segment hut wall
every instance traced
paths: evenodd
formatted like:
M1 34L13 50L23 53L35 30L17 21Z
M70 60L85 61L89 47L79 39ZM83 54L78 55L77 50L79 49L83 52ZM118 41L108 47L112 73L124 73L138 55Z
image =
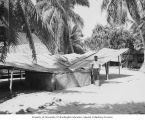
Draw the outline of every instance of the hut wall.
M40 89L45 90L52 91L53 89L52 77L53 75L49 73L35 72L28 72L27 70L26 74L26 78L25 83L26 81L26 86L32 89Z
M39 89L51 91L56 90L60 90L68 88L79 87L86 86L91 84L91 77L89 72L76 72L72 73L56 74L57 75L48 73L32 72L26 72L26 85L30 88L35 89Z
M91 84L91 77L89 72L73 72L75 73L71 73L57 74L55 77L55 82L56 80L55 86L56 84L55 88L58 90L69 88L75 87L79 87L86 86Z

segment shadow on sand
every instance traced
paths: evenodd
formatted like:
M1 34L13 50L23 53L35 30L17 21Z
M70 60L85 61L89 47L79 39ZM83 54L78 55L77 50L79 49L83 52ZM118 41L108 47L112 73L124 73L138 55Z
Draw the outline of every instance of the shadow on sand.
M120 74L109 74L109 80L117 79L116 80L119 78L123 78L132 76L133 75ZM100 80L106 80L106 75L105 74L101 74L100 76Z
M14 95L10 96L9 87L9 83L8 81L4 82L0 82L0 103L1 103L12 98L13 97L17 96L17 94L21 94L22 93L27 94L39 92L43 92L45 90L31 89L26 87L24 83L24 81L20 81L21 80L17 81L14 81L13 84L13 94ZM106 75L104 74L102 74L100 75L101 85L104 84L118 84L124 82L117 81L117 78L123 78L131 76L132 75L116 74L110 74L109 76L109 80L106 80ZM85 91L69 90L56 90L58 91L54 91L54 93L65 93L63 94L69 93L67 94L71 93L69 94L74 93L94 93L90 91L91 92Z
M24 94L22 93L27 94L41 92L45 91L44 90L40 90L27 88L27 87L24 82L25 81L15 80L17 81L13 81L13 92L14 93L10 94L9 86L9 82L8 81L0 82L0 103L2 103L8 100L13 98L14 97L15 97L19 94Z
M75 102L74 103L68 104L64 106L56 105L58 106L54 109L47 109L47 107L44 109L39 109L33 113L42 114L145 114L145 103L132 103L120 104L116 104L110 105L112 104L108 104L100 106L99 106L95 104L83 104Z
M100 76L101 84L117 84L125 82L123 80L123 79L121 80L123 81L117 81L117 79L121 78L125 78L128 77L132 76L132 75L118 74L109 74L109 78L107 81L106 76L105 74L101 74Z

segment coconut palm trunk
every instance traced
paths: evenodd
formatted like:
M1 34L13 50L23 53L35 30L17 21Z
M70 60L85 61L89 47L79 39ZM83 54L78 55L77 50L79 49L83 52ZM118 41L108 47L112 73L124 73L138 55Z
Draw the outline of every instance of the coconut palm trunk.
M22 12L22 17L24 21L26 27L25 31L26 31L27 38L29 39L29 44L32 51L32 56L35 61L36 61L36 52L33 39L31 31L30 26L27 19L27 15L26 17L24 6L26 6L22 4L26 4L21 2L23 1L19 0L20 10L22 11L21 14Z
M64 36L64 39L63 37L64 41L64 54L68 54L69 50L69 46L71 50L71 53L74 53L74 51L71 39L70 40L70 35L68 25L64 27L64 34L63 32Z
M143 33L143 32L140 28L140 35L142 40L144 51L144 61L140 70L140 71L145 72L145 39Z
M74 53L74 50L72 40L70 38L70 33L68 23L66 27L67 27L68 34L68 38L67 38L69 42L69 46L71 50L71 53Z

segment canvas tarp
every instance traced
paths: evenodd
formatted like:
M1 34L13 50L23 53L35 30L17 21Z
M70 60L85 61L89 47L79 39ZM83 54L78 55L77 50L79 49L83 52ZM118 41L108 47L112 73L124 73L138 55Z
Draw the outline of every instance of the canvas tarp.
M57 74L55 77L56 82L55 86L56 84L56 88L57 90L64 89L74 87L79 87L86 86L91 84L91 77L90 72L86 71L78 71L80 72L75 72L71 73L73 72L67 73Z
M115 58L119 58L117 57L128 50L129 49L126 49L114 50L105 48L97 52L87 52L86 54L80 55L79 56L74 54L72 56L71 54L69 55L60 56L59 61L63 60L62 61L62 63L66 63L64 64L72 71L70 72L61 74L57 74L56 77L55 76L57 82L56 87L57 89L61 89L65 88L74 87L90 85L91 83L91 79L90 70L91 64L94 60L94 56L98 56L99 60L99 62L101 65L105 64L105 63L110 61Z
M81 55L73 53L74 54L60 55L52 55L45 53L37 54L37 63L34 63L32 58L31 54L13 53L8 53L5 63L0 62L0 66L7 66L14 67L18 68L32 71L47 72L53 73L73 71L77 71L82 68L87 68L89 67L91 62L94 60L94 56L98 56L99 59L98 60L101 65L102 65L107 62L110 61L116 57L117 57L128 50L128 49L113 50L113 49L104 48L97 52L88 52L84 54Z
M117 50L106 48L104 48L99 51L97 52L88 52L82 55L79 56L81 57L75 58L77 59L71 61L69 66L68 68L73 71L80 70L78 69L85 68L89 68L91 63L94 61L94 56L98 56L98 61L100 64L101 65L102 65L114 59L115 58L116 58L125 52L129 50L127 48L125 49L121 49Z
M49 72L51 73L60 71L64 71L65 67L65 66L58 63L56 57L57 56L52 56L47 54L43 54L37 55L37 63L34 63L34 62L31 55L21 54L8 54L6 59L5 62L6 63L0 63L1 66L10 66L16 68L22 69L30 71L45 72Z

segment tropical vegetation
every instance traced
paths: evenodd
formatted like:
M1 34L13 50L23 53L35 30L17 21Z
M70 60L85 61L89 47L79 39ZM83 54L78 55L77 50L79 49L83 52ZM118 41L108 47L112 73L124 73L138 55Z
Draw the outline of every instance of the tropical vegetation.
M31 50L32 50L32 56L36 61L36 54L34 42L32 35L32 32L37 35L40 39L52 53L53 54L60 53L58 52L69 53L67 52L73 53L74 51L74 47L72 47L77 45L74 42L74 46L72 42L72 37L74 40L75 36L75 35L69 36L74 33L70 33L72 32L76 32L78 30L75 30L71 27L69 27L73 25L76 26L81 29L84 25L83 20L78 14L73 11L75 5L79 4L77 5L85 6L89 7L89 3L88 0L37 0L37 1L36 5L33 4L31 0L2 0L0 6L0 19L3 23L6 29L7 38L3 41L3 44L1 57L3 61L8 51L10 46L16 46L18 43L18 33L21 32L25 32L27 36ZM69 29L72 28L72 30Z
M144 15L145 5L145 1L143 0L103 0L102 9L103 10L107 10L107 20L110 25L115 25L115 26L119 25L119 26L124 24L128 21L130 21L129 17L130 15L134 24L133 23L133 27L135 25L139 32L140 36L141 37L144 49L144 54L145 52L145 41L144 34L145 34L144 30L145 24L144 26L145 13ZM144 62L144 63L141 69L143 71L145 71L145 60ZM145 55L144 58L145 59Z
M104 47L107 47L116 49L129 47L131 49L137 50L145 48L145 41L144 37L145 33L145 27L144 23L145 17L144 11L145 7L145 0L103 0L102 9L107 11L107 22L110 24L107 26L98 25L94 28L92 36L88 38L82 43L82 37L83 35L81 31L84 25L83 19L77 14L74 10L75 5L79 5L89 7L89 0L36 0L36 5L33 4L31 0L1 0L0 7L0 20L3 24L3 28L5 28L5 38L1 39L0 46L1 55L1 59L3 62L9 50L10 46L18 46L19 32L23 32L26 33L32 53L32 56L35 61L37 60L37 57L35 49L35 44L34 46L35 41L32 36L33 33L38 36L43 44L45 44L48 50L53 54L59 54L77 53L81 54L84 53L84 48L92 50L98 50ZM131 25L130 31L124 30L124 26L128 21ZM142 67L142 70L145 70L145 61Z
M84 47L85 45L86 50L97 50L97 51L105 47L106 48L118 49L125 48L129 48L129 50L127 54L127 57L125 54L122 60L125 61L126 61L126 67L138 68L142 65L140 63L141 63L144 61L142 60L138 60L141 62L137 64L137 57L133 57L135 58L133 60L131 56L135 56L140 55L142 59L142 57L143 57L141 52L139 51L142 49L143 45L141 38L139 34L134 34L128 30L125 29L121 27L122 28L111 27L113 26L108 26L96 25L96 27L94 29L91 37L86 39L84 42ZM133 63L134 65L130 65ZM132 63L131 62L128 61L132 61Z

